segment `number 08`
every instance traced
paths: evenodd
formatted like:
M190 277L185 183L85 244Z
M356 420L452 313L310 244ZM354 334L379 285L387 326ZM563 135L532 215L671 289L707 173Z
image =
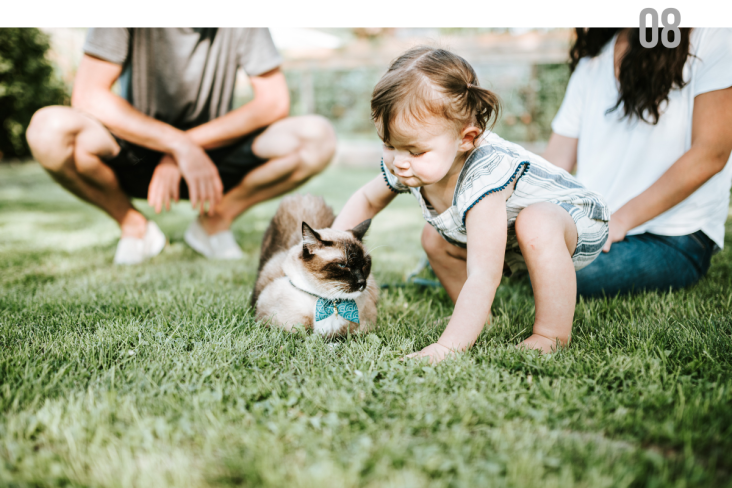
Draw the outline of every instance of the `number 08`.
M656 10L652 8L644 8L640 14L640 39L641 45L645 48L654 48L658 43L658 14ZM667 8L662 12L661 19L664 27L661 34L663 46L667 48L676 48L680 43L680 32L679 28L680 22L680 14L678 10L674 8ZM651 18L651 40L647 40L647 25L646 23L648 14ZM673 43L669 39L669 32L673 31L674 35ZM669 17L673 15L674 23L669 23Z

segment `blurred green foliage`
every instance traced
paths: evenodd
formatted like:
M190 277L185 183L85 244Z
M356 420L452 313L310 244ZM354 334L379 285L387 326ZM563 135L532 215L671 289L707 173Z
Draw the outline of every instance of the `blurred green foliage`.
M373 68L358 68L347 70L290 70L286 72L290 92L293 115L315 113L325 116L333 123L337 133L352 138L375 138L376 134L370 118L370 101L372 90L384 70ZM491 82L496 73L496 67L476 67L481 84L498 92L502 106L501 116L494 131L509 140L522 141L546 141L551 133L551 121L561 105L569 78L569 71L566 64L539 64L528 67L526 75L520 82L509 86L494 86Z
M547 140L551 133L551 122L559 109L564 97L570 74L568 66L563 64L548 64L536 65L538 86L536 92L538 101L535 114L533 118L537 125L538 135L539 140Z
M567 64L532 64L528 80L507 93L507 97L502 97L503 107L503 114L495 129L497 133L508 140L533 142L538 141L547 141L551 133L551 123L561 105L569 79L569 70Z
M375 129L370 117L370 102L373 89L384 70L366 67L347 70L338 70L288 71L286 75L290 91L292 111L297 114L314 113L325 116L333 123L337 133L357 138L372 135L376 137Z
M25 132L34 112L43 106L66 103L68 99L67 91L62 81L55 75L53 66L46 57L49 46L48 36L36 28L1 28L0 33L0 161L28 157L30 153L25 136Z

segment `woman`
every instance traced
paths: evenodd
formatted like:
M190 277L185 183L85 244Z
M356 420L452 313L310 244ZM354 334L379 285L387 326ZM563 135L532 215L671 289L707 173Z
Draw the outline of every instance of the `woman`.
M677 48L665 48L660 41L654 49L640 46L639 29L577 29L577 39L570 52L572 73L563 103L552 124L553 133L543 157L570 172L577 166L577 178L590 189L603 195L613 211L610 223L610 236L600 256L590 265L577 273L578 296L594 296L685 287L698 281L707 272L712 254L723 247L732 173L732 164L727 164L732 150L732 29L681 29L681 41Z

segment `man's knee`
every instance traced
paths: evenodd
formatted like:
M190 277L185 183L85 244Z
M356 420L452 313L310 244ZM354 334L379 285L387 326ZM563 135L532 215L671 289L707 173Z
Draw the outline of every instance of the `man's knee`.
M332 159L335 153L336 147L336 135L332 124L324 117L317 115L308 115L302 117L301 124L298 133L304 151L309 157L303 157L303 163L306 167L305 170L312 174L317 173L325 169Z
M334 128L328 119L319 115L307 115L301 117L301 121L299 135L303 142L315 143L320 145L322 144L330 147L334 150L336 139Z
M112 156L118 152L119 148L110 133L97 121L69 107L57 106L49 106L38 110L32 118L26 136L34 158L48 171L54 174L61 174L69 171L85 174L95 174L101 157Z
M26 138L34 158L49 171L57 172L62 170L64 162L63 158L53 157L57 152L70 151L73 146L76 133L76 125L73 121L74 114L72 108L59 106L48 106L38 110L33 116L26 132Z

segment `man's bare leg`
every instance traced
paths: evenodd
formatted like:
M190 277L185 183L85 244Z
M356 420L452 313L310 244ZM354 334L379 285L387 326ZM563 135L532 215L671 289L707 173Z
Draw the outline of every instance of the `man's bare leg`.
M98 207L110 215L120 226L123 237L143 238L146 230L146 218L132 206L129 198L122 190L112 169L103 163L101 158L113 157L121 149L105 127L95 119L70 107L52 106L41 109L35 113L27 131L27 139L34 157L60 185L78 197Z
M252 147L254 154L269 161L246 175L240 184L230 190L216 207L214 216L204 215L201 219L202 226L209 235L229 229L234 220L245 211L256 204L283 194L297 187L326 167L335 153L336 139L332 126L325 118L308 114L307 116L291 117L277 122L269 127L255 139Z

